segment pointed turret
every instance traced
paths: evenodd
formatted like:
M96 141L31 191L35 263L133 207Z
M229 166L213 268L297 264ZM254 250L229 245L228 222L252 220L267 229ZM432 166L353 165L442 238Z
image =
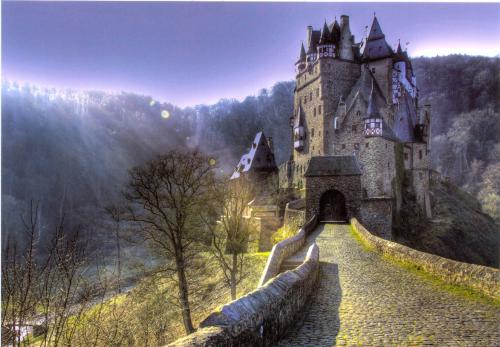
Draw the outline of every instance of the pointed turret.
M297 74L303 71L306 67L307 62L306 59L306 54L303 42L301 45L301 47L298 61L295 64L296 68L296 72Z
M303 42L302 41L301 46L299 58L297 62L297 64L301 62L305 62L306 60L306 53Z
M340 26L336 19L336 17L333 24L333 27L331 33L331 37L334 43L337 44L339 43L341 34Z
M322 30L321 35L319 42L321 44L325 44L329 42L330 40L331 35L327 25L326 21L325 19L324 25Z
M375 60L390 57L394 54L392 49L387 43L385 39L385 35L382 30L376 16L375 15L370 30L367 36L364 40L362 46L362 57L365 61L368 60Z
M369 40L374 40L381 39L385 38L385 35L382 30L376 16L374 16L373 22L367 38Z

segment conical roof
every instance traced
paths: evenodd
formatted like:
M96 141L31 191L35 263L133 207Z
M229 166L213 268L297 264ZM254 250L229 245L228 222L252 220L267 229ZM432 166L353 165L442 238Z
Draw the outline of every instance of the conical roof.
M370 31L367 39L368 41L380 39L385 38L385 34L383 33L379 23L376 16L374 16L374 17Z
M327 25L326 21L326 19L322 30L321 35L319 42L321 44L328 43L330 40L331 35Z
M301 62L305 62L306 60L306 54L303 42L302 41L301 46L300 52L299 59L297 62L297 63Z
M340 26L336 19L337 18L335 18L333 26L333 29L331 33L332 40L336 43L340 40L340 36L341 34L340 30Z

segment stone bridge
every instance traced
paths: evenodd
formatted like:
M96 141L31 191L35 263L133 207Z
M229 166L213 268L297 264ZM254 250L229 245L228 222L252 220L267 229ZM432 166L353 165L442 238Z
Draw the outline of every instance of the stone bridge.
M317 224L311 221L295 236L274 247L258 289L244 297L226 305L220 312L214 313L203 322L198 332L175 342L170 346L423 346L500 346L499 270L452 261L444 258L416 251L372 235L354 219L351 224Z

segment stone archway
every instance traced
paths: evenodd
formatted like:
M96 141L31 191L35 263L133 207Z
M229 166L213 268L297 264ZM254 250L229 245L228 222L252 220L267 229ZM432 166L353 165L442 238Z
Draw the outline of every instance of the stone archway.
M320 201L320 212L319 216L321 221L347 221L347 214L346 210L345 197L340 191L332 189L327 191L321 196Z

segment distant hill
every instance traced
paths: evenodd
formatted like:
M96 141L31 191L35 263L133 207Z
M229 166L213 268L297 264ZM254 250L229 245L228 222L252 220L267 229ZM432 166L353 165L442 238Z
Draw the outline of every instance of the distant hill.
M168 103L160 103L147 96L125 93L114 95L101 92L77 92L48 90L2 82L2 228L4 237L10 233L18 234L21 225L19 215L24 212L30 199L40 200L43 230L49 230L64 209L70 221L85 222L110 200L119 195L122 185L126 182L128 169L171 148L197 147L217 157L222 168L229 173L241 154L246 151L256 132L263 129L266 135L272 137L278 163L282 163L290 157L291 138L289 119L293 111L294 82L278 82L272 89L260 91L257 96L249 96L244 101L222 100L215 104L182 109ZM417 58L413 60L422 103L430 102L432 106L433 166L480 201L484 211L500 222L500 123L499 114L500 58L454 56L431 58Z

